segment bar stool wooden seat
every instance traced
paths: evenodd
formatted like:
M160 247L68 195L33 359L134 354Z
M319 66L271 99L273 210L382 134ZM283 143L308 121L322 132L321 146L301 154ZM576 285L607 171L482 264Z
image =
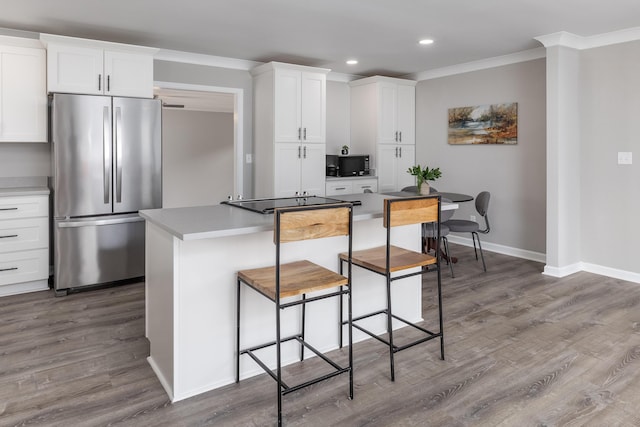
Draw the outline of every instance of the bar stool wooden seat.
M352 248L352 205L348 203L276 209L274 213L274 237L276 262L274 266L238 271L237 276L237 336L236 359L236 383L240 378L240 355L247 354L277 382L277 401L278 425L282 425L282 396L308 386L344 373L349 373L349 398L353 399L353 365L351 323L351 269L349 261ZM338 296L341 300L346 295L349 307L347 320L349 335L348 366L341 366L320 352L305 339L305 327L306 305L312 302ZM241 349L241 289L242 283L275 303L275 340L247 348ZM307 260L281 263L282 247L284 243L337 236L347 236L348 251L345 259L349 266L347 276L342 275ZM304 360L304 349L307 348L330 365L333 369L318 377L290 386L282 378L281 343L296 340L300 345L300 361ZM285 337L281 337L281 310L301 305L301 330L296 334ZM270 369L261 359L257 352L271 346L276 346L276 365L275 370ZM308 293L327 290L337 288L335 291L307 296ZM341 329L342 318L337 326Z
M385 199L383 223L387 232L386 245L363 250L353 251L351 258L352 264L386 277L386 307L374 312L350 318L353 327L367 334L388 346L389 350L391 380L395 381L394 357L395 353L433 339L440 338L440 357L444 361L443 323L440 262L441 258L392 245L392 227L414 224L435 224L436 255L440 252L440 226L441 204L440 196L426 196L420 197ZM435 332L392 314L391 284L396 281L417 275L422 275L433 272L437 275L437 282L439 330ZM397 345L394 341L392 322L393 318L421 332L420 337L402 345ZM387 339L372 332L357 323L358 321L379 315L386 315ZM341 253L339 257L341 261L341 265L350 258L348 253ZM397 274L410 269L418 270L402 274ZM341 319L341 325L347 323ZM421 239L420 233L415 238Z

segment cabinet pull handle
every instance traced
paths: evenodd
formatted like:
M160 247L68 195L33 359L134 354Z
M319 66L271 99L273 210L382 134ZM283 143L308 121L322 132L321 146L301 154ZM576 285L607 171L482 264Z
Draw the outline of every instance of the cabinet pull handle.
M305 145L303 148L303 158L305 158L306 160L307 156L307 148Z
M98 91L101 91L102 89L101 83L102 77L102 76L100 73L98 76Z
M369 185L364 185L366 186L361 186L361 188L366 189L367 188L371 188L371 186Z
M298 131L298 140L301 140L301 129L299 126Z
M336 187L335 190L346 190L346 187Z
M106 87L107 92L110 92L110 75L107 75L107 89Z
M307 130L305 126L303 133L303 139L306 140L307 138Z
M398 155L398 147L395 147L395 156L397 159Z
M0 239L5 238L9 238L18 237L18 235L16 234L12 234L14 235L8 235L0 236Z
M11 207L9 208L0 208L0 211L18 210L18 207Z
M399 131L399 142L402 142L402 133L403 132Z
M402 155L402 147L399 147L399 156L401 159Z
M298 146L298 158L301 158L301 148L302 147Z
M9 267L11 268L6 268L0 269L0 273L1 272L5 271L18 270L18 267Z

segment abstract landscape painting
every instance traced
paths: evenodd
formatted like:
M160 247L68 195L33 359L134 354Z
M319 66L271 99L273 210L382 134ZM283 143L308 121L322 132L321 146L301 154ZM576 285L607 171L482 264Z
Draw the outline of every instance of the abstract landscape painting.
M487 144L517 144L517 103L498 104L452 108L448 110L448 143L454 145Z

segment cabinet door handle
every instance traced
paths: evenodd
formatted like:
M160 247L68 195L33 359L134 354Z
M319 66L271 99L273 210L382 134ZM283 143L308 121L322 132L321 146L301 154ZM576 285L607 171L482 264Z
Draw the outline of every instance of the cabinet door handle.
M335 190L346 190L346 187L336 187Z
M395 147L395 156L397 159L398 155L398 147Z
M371 188L371 186L369 185L364 185L366 186L361 186L362 189Z
M302 147L298 146L298 158L301 158L301 148Z
M398 133L396 130L395 135L395 141L398 142Z
M9 208L0 208L0 211L18 210L18 207L11 207Z
M303 133L303 139L306 140L307 138L307 130L305 126Z
M0 236L0 239L5 238L9 238L18 237L18 235L16 234L12 234L14 235L8 235Z
M110 75L107 75L107 89L106 87L107 92L110 92Z
M303 158L305 158L306 160L307 156L307 148L305 145L303 148Z
M98 91L101 91L102 89L101 83L102 77L102 76L100 73L98 76Z
M6 268L0 269L0 272L6 271L17 270L19 269L16 267L9 267L11 268Z
M399 142L402 142L402 133L403 132L399 131Z
M301 129L299 126L298 131L298 140L301 140Z
M401 159L402 155L402 147L399 147L399 156Z

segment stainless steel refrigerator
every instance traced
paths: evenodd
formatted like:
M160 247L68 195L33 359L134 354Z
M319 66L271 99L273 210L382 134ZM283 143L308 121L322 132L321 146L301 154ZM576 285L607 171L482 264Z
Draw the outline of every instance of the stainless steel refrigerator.
M54 94L51 100L51 138L52 146L53 242L54 288L59 295L69 291L93 285L110 283L144 276L144 220L136 213L142 209L160 208L162 203L161 152L161 109L159 100L86 95Z

